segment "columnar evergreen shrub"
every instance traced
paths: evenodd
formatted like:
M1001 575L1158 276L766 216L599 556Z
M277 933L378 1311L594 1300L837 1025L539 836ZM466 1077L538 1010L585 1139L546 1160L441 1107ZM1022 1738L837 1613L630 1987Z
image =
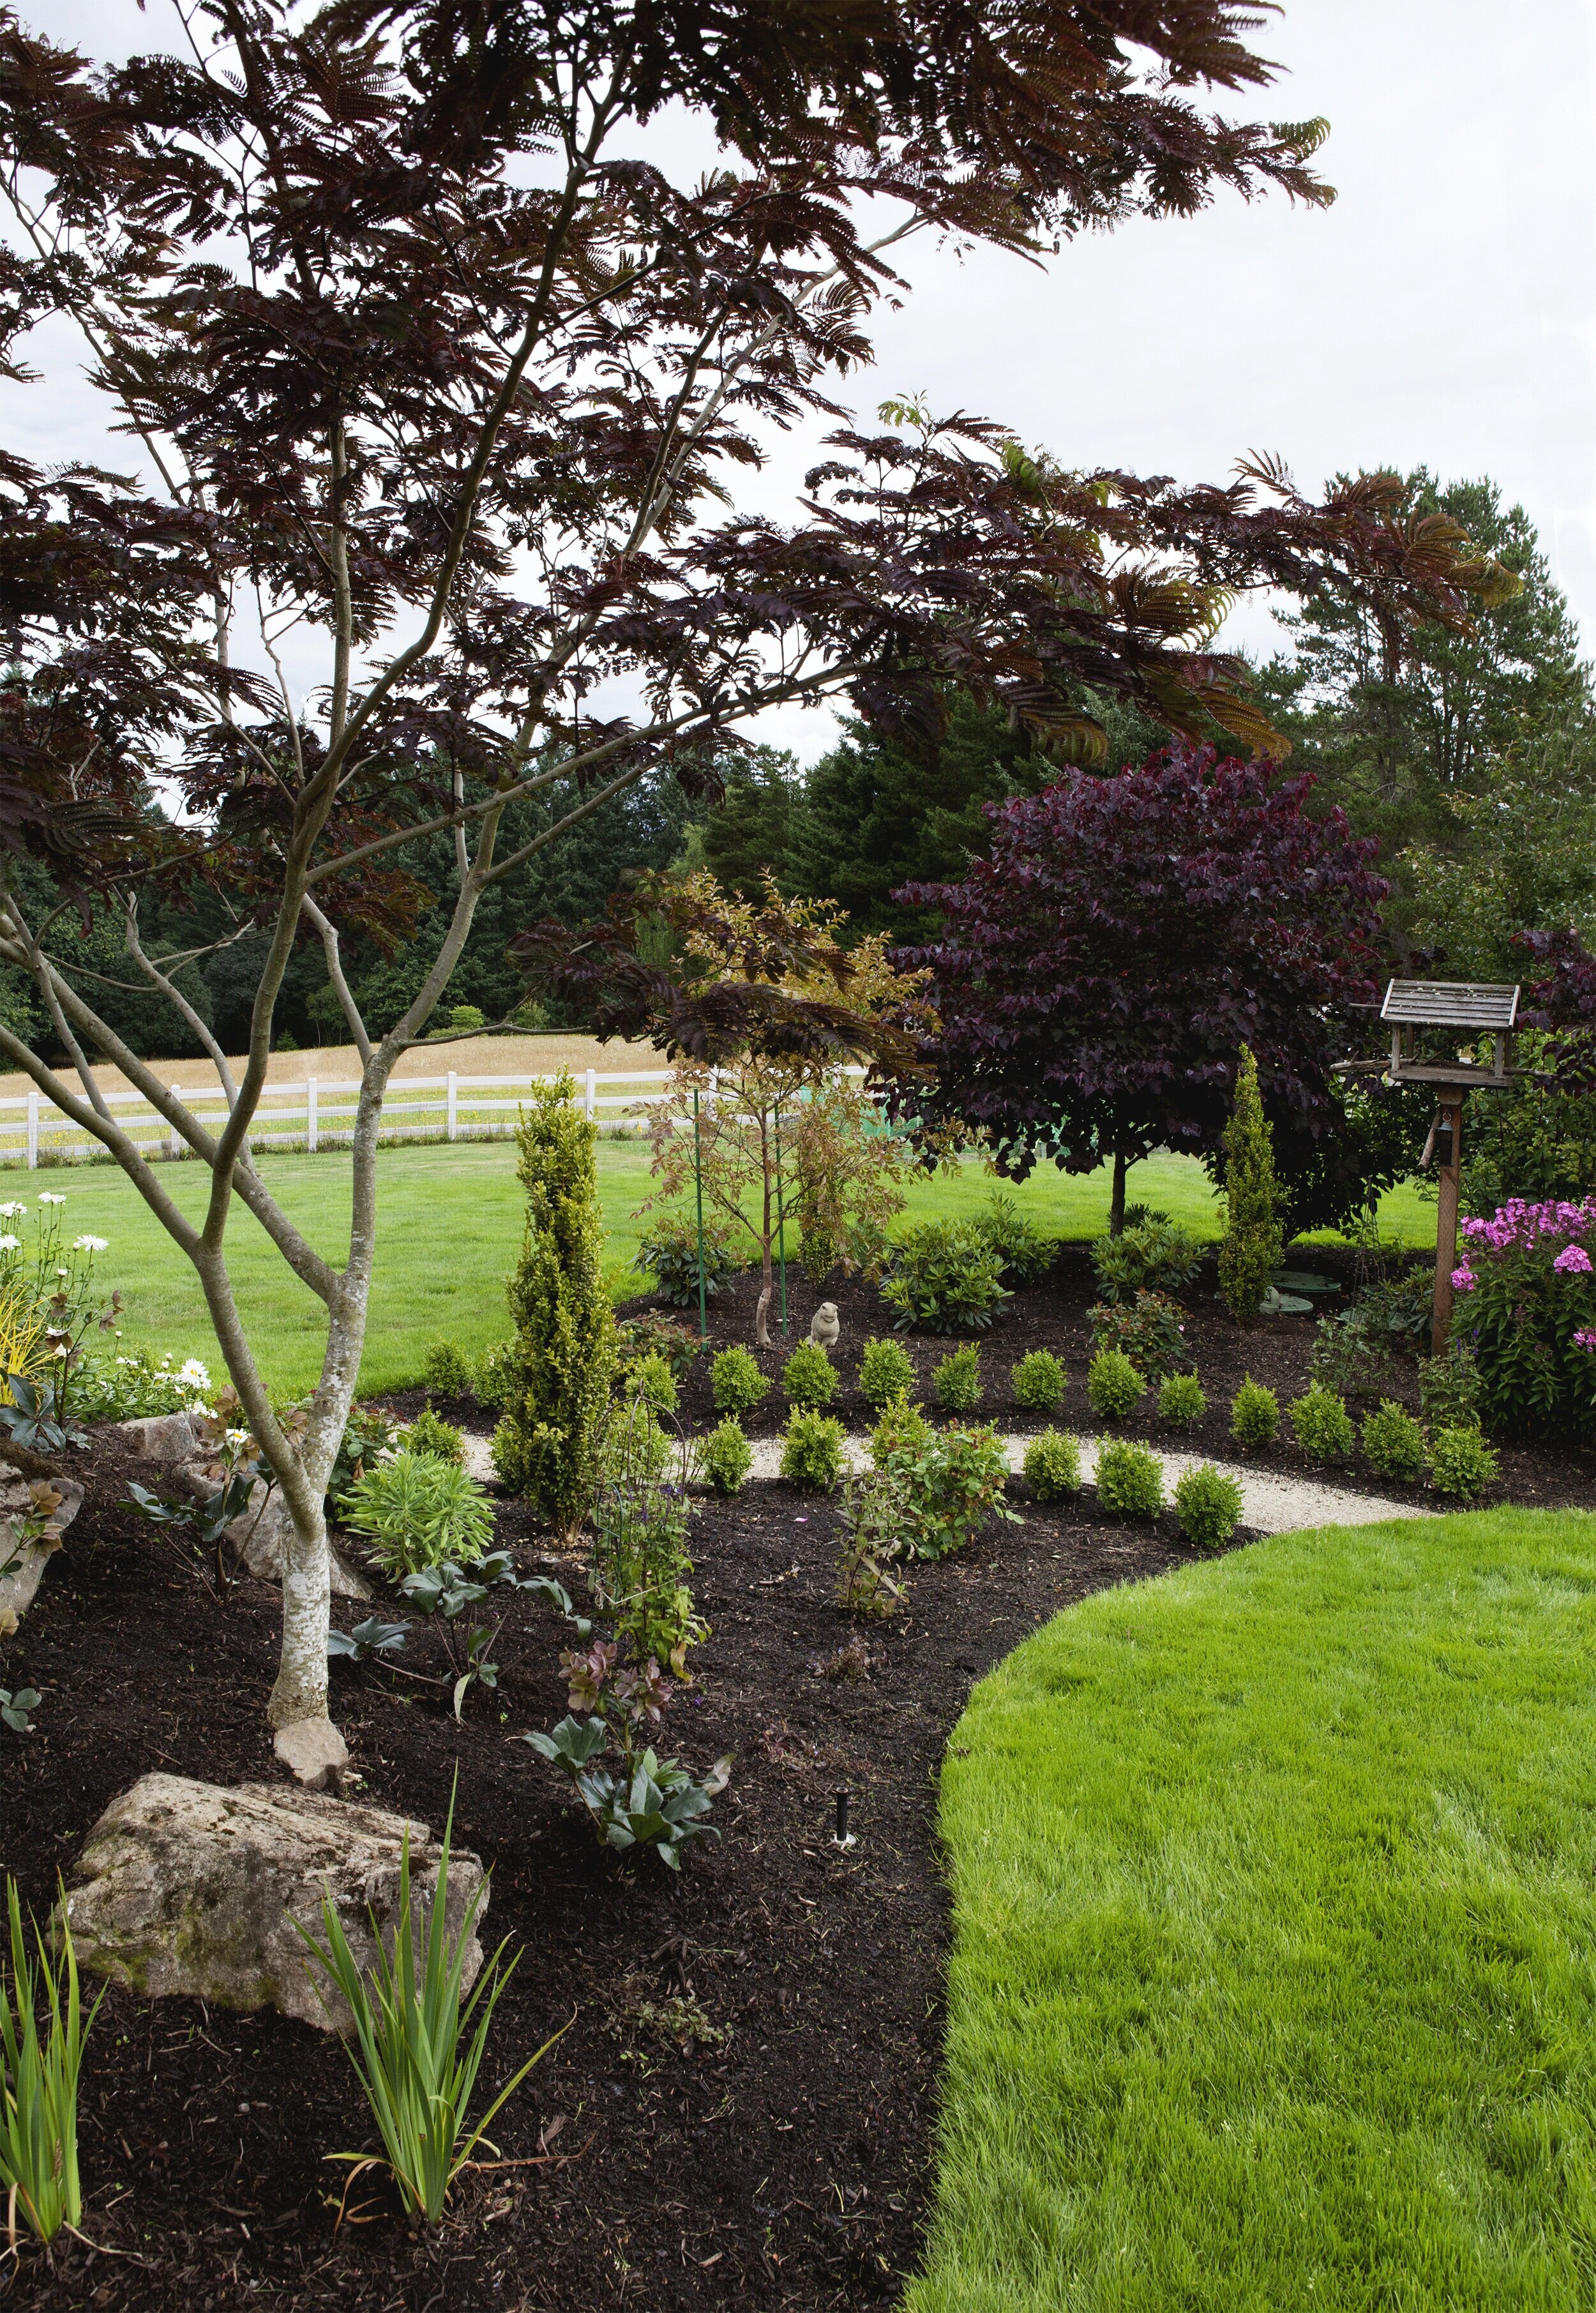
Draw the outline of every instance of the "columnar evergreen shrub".
M782 1381L785 1393L792 1405L813 1409L826 1406L837 1393L837 1376L824 1349L816 1343L806 1342L794 1349L783 1368Z
M1076 1438L1069 1434L1051 1429L1041 1432L1029 1443L1023 1458L1022 1473L1038 1501L1053 1501L1078 1491L1081 1483L1080 1447Z
M1198 1548L1217 1548L1232 1536L1240 1522L1243 1498L1240 1485L1211 1464L1202 1464L1186 1472L1177 1482L1173 1502L1186 1538Z
M1066 1376L1061 1361L1050 1352L1040 1350L1030 1353L1017 1361L1012 1369L1011 1383L1014 1403L1024 1411L1051 1413L1062 1402L1066 1389Z
M1387 1398L1364 1418L1360 1438L1364 1457L1380 1475L1412 1482L1422 1475L1425 1456L1425 1437L1419 1423L1399 1404Z
M1256 1449L1270 1444L1277 1434L1279 1423L1279 1405L1275 1393L1264 1385L1254 1383L1248 1375L1232 1400L1231 1430L1232 1438L1244 1448Z
M1147 1385L1141 1373L1121 1350L1105 1350L1092 1359L1088 1374L1088 1394L1092 1412L1103 1420L1122 1420L1145 1393Z
M1168 1376L1161 1385L1158 1405L1160 1420L1173 1426L1189 1428L1200 1421L1206 1410L1206 1398L1196 1371Z
M981 1399L981 1383L978 1349L973 1344L966 1344L940 1361L933 1371L933 1390L939 1404L951 1412L966 1412L975 1410Z
M907 1396L916 1383L916 1370L909 1354L900 1342L888 1337L866 1340L858 1371L859 1390L867 1403L880 1412L897 1396Z
M1218 1257L1221 1291L1238 1323L1248 1324L1256 1316L1268 1289L1271 1273L1280 1263L1285 1247L1280 1222L1280 1199L1275 1174L1272 1131L1262 1107L1256 1060L1250 1048L1242 1046L1237 1072L1232 1115L1224 1133L1227 1227Z
M1107 1440L1097 1450L1096 1484L1099 1501L1104 1508L1118 1516L1153 1517L1164 1507L1162 1466L1156 1454L1145 1447L1123 1439Z
M528 1199L522 1251L506 1289L516 1333L504 1359L505 1408L494 1439L495 1467L510 1491L524 1496L563 1536L573 1535L587 1514L596 1481L615 1354L615 1320L602 1275L603 1230L596 1183L597 1128L575 1107L571 1074L566 1072L531 1089L517 1131L518 1171Z
M1297 1442L1312 1459L1326 1462L1345 1459L1353 1450L1354 1428L1343 1399L1316 1382L1290 1406L1290 1417Z
M713 1360L711 1373L713 1403L717 1412L737 1416L754 1410L768 1394L770 1385L750 1352L740 1344L719 1352Z

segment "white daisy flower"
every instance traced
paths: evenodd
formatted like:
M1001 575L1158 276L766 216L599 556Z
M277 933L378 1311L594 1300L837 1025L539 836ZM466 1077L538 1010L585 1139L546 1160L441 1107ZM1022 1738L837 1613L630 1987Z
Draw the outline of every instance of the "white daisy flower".
M66 1200L65 1195L49 1192L39 1192L38 1199L39 1204L57 1206L63 1205Z
M0 1252L12 1252L19 1249L21 1241L13 1233L0 1234Z
M21 1215L25 1215L28 1210L27 1203L17 1201L11 1201L0 1205L0 1218L10 1219Z
M109 1240L85 1234L74 1241L74 1250L98 1253L108 1249Z

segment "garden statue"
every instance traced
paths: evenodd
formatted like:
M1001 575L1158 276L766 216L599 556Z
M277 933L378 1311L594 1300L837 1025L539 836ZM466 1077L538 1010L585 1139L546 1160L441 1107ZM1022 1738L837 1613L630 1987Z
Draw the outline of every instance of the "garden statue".
M809 1337L811 1343L829 1351L834 1348L839 1337L840 1325L837 1305L827 1300L819 1306L811 1320Z

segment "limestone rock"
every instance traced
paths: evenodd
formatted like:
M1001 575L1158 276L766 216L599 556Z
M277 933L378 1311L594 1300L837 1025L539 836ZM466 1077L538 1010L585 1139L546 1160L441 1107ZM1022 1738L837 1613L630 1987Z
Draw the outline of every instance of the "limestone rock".
M61 1476L50 1481L61 1499L43 1535L37 1541L18 1545L14 1539L18 1523L35 1508L34 1481L0 1464L0 1570L16 1562L12 1571L0 1573L0 1634L13 1629L33 1601L50 1556L61 1544L62 1533L76 1515L84 1495L81 1484Z
M173 1467L190 1459L199 1441L193 1420L186 1411L160 1416L129 1420L114 1425L114 1432L133 1452L160 1465Z
M402 1840L410 1833L411 1883L418 1930L435 1886L439 1851L425 1825L368 1806L281 1786L247 1785L230 1790L166 1773L145 1775L105 1809L77 1860L66 1899L79 1963L145 1997L189 1996L245 2011L268 2006L325 2030L346 2030L352 2021L324 1971L311 1961L294 1922L323 1942L322 1895L328 1891L359 1966L368 1972L374 1959L371 1914L389 1950L397 1917ZM446 1921L455 1933L483 1878L480 1860L465 1850L452 1853ZM474 1983L483 1960L475 1929L466 1951L463 1984Z
M323 1718L295 1721L276 1730L273 1751L280 1762L288 1767L301 1783L312 1788L323 1788L330 1781L335 1787L350 1757L343 1737L329 1719Z

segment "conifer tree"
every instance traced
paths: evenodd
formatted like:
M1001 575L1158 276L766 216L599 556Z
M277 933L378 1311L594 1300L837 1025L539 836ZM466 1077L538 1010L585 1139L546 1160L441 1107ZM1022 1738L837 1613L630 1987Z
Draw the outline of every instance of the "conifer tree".
M1275 1173L1272 1130L1261 1105L1257 1063L1250 1048L1241 1046L1232 1114L1223 1134L1227 1226L1219 1257L1220 1288L1238 1323L1248 1324L1256 1316L1269 1288L1271 1272L1279 1265L1283 1252L1279 1195Z
M510 1361L510 1394L492 1446L495 1466L505 1485L527 1499L566 1537L580 1527L592 1499L614 1362L614 1319L601 1273L602 1225L596 1184L596 1127L573 1106L574 1079L567 1071L534 1088L517 1131L518 1172L527 1194L527 1219L521 1257L506 1288L516 1332Z

